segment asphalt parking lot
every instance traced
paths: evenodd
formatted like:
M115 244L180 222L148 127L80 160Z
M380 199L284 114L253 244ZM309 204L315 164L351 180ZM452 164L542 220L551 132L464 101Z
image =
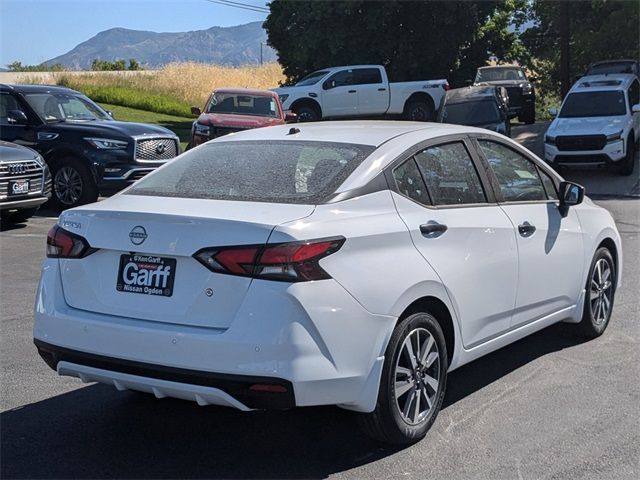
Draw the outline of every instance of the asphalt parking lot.
M451 373L443 409L427 438L413 447L391 448L374 443L360 433L351 414L336 408L309 408L283 412L241 412L168 399L160 400L56 375L40 360L32 343L32 305L44 251L46 233L56 219L45 211L25 225L0 232L0 282L1 304L0 340L1 370L0 401L0 471L2 478L297 478L533 479L542 478L573 479L628 479L640 477L640 302L640 192L637 166L633 177L618 177L601 169L566 173L565 177L583 183L599 204L612 212L622 236L625 259L623 287L618 291L611 324L603 336L587 343L574 336L570 325L555 325ZM514 128L514 136L535 151L540 148L541 125Z

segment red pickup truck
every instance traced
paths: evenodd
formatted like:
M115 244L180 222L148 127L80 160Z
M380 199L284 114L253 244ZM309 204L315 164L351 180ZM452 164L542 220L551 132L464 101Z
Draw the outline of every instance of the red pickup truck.
M265 90L256 90L233 88L215 89L208 98L203 111L198 107L191 107L192 113L199 116L192 126L190 148L199 145L211 139L235 132L250 129L283 124L297 121L297 115L285 112L276 93Z

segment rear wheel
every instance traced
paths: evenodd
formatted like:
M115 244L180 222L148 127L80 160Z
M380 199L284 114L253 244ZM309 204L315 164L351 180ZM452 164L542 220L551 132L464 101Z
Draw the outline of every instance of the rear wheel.
M586 286L586 296L584 304L583 315L581 322L577 325L579 332L582 336L589 338L595 338L601 335L607 327L611 316L614 302L616 277L615 264L612 256L610 252L607 248L602 247L597 250L592 261Z
M424 101L420 100L413 100L406 105L403 116L406 120L426 122L435 120L435 114L434 109L431 105Z
M377 440L388 443L401 444L413 443L423 438L431 427L440 409L445 392L448 364L445 340L442 330L436 319L428 313L411 314L398 324L387 347L376 407L372 413L359 415L359 421L365 433Z
M80 160L72 158L64 158L53 163L52 169L53 187L53 191L52 200L58 207L64 209L71 208L88 203L95 202L98 197L98 190L94 179L87 165Z

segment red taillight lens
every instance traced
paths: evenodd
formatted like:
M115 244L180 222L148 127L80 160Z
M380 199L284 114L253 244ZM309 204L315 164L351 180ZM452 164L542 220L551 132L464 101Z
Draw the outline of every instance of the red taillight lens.
M92 248L84 238L80 236L67 231L55 224L49 231L47 235L47 257L52 258L83 258L97 250Z
M339 250L345 240L342 236L328 239L267 245L235 247L227 247L204 249L196 253L194 257L209 269L216 272L282 281L292 282L318 280L331 278L329 274L319 266L319 260Z

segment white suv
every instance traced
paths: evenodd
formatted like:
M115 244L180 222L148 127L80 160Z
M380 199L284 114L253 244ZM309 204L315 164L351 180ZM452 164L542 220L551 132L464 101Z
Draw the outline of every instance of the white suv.
M608 165L614 167L623 175L631 175L634 169L635 149L640 138L640 86L637 76L630 74L610 74L583 77L571 88L558 113L556 109L551 109L550 113L557 116L550 125L545 135L545 160L551 165Z

